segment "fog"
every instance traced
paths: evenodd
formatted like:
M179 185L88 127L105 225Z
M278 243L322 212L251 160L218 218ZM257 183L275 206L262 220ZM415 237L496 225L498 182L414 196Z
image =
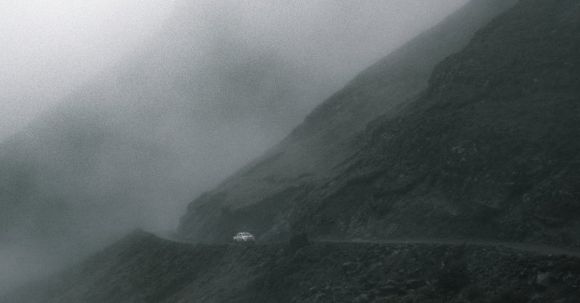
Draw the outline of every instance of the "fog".
M3 93L0 99L0 135L5 139L0 148L0 241L0 265L4 267L0 274L0 290L81 257L135 227L159 231L175 228L188 203L279 141L317 105L365 68L464 4L465 0L377 0L359 1L315 0L287 1L199 0L157 1L151 0L67 1L13 0L0 3L0 42L2 46L0 83Z
M0 138L5 137L15 132L41 112L59 100L71 89L89 79L99 71L110 68L125 55L129 56L132 49L136 48L155 33L171 11L173 1L165 0L2 0L0 4L0 44L2 48L0 52L0 89L3 93L0 97Z

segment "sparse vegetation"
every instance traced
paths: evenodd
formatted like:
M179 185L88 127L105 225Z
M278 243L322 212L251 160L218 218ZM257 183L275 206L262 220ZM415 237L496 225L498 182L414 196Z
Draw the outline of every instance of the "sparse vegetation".
M533 293L538 302L556 302L561 299L580 300L580 260L573 257L535 256L505 249L475 246L417 245L391 245L348 243L310 243L291 255L286 252L287 244L245 246L229 245L192 245L173 243L142 232L137 233L62 275L44 282L9 298L0 298L2 303L12 303L145 302L206 302L269 303L313 302L344 303L360 302L377 303L390 302L445 303L525 303ZM534 283L544 283L537 275L549 271L550 282L538 292Z
M396 76L407 74L397 69L398 64L384 65L391 57L373 67L322 106L299 128L301 136L290 136L284 143L282 151L291 151L295 146L307 146L317 158L312 163L326 163L335 160L325 178L298 179L290 177L275 178L286 173L284 155L241 178L230 179L230 187L219 187L214 193L232 196L231 203L252 201L253 206L239 208L238 212L268 209L271 217L284 216L291 218L290 225L309 231L313 236L397 238L477 238L536 242L565 246L580 246L580 195L578 183L580 172L580 119L578 115L580 91L580 23L578 1L522 0L514 8L499 16L478 32L463 50L446 58L435 66L425 90L407 96L404 102L397 98L409 88L382 96L392 81L405 82ZM361 98L370 103L375 101L376 93L383 104L400 101L406 105L384 113L347 141L341 141L339 151L332 150L332 139L344 129L333 129L337 119L346 129L352 125L345 110L355 112ZM281 198L288 207L278 212L277 208L268 208L272 203L268 198L296 183L303 184L305 192L298 197ZM205 221L210 226L221 227L222 220L204 216L201 200L193 203L186 221ZM479 12L485 7L501 10L508 1L472 1ZM438 29L456 36L459 25L453 22L466 17L460 14ZM255 186L267 177L285 181L272 186ZM209 234L183 224L182 233L190 235ZM398 54L400 62L417 61L412 51L408 57ZM274 225L264 224L258 228L266 233ZM381 82L384 90L373 86Z

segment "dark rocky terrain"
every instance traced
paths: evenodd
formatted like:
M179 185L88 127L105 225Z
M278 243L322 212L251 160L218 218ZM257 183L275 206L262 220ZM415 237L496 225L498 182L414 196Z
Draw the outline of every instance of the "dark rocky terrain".
M424 90L421 84L392 91L392 83L404 84L410 70L389 63L389 57L355 79L352 83L321 106L277 148L215 189L193 202L181 225L181 235L200 240L218 240L238 229L250 230L264 237L277 237L287 231L305 231L315 235L339 237L388 238L415 237L480 238L576 245L580 244L580 178L579 154L580 118L580 4L576 1L524 0L481 29L464 49L437 64ZM357 119L357 110L368 101L383 105L383 110L371 109L381 115L360 132L348 122ZM493 1L474 1L471 5L499 5ZM448 24L444 23L435 33L443 35ZM409 78L421 82L421 73ZM393 104L408 104L395 109L389 108ZM449 20L458 20L459 14ZM411 51L410 59L416 60Z
M8 297L0 298L1 302L12 303L43 302L47 303L84 302L249 302L330 302L488 302L493 303L556 302L577 302L580 298L580 258L534 254L502 248L471 245L448 245L332 243L312 243L304 245L273 244L269 245L197 245L177 243L157 238L151 234L137 232L70 270L45 282L34 285L34 290L25 289Z
M516 1L483 0L473 1L435 27L422 34L360 74L343 89L336 93L311 113L286 139L213 190L203 195L191 204L187 215L182 219L181 230L183 235L198 240L213 240L238 229L241 225L260 234L266 233L271 234L280 229L285 229L291 212L287 209L296 207L294 201L305 201L303 197L315 188L322 188L344 172L336 167L347 161L357 153L358 148L352 141L364 131L368 123L381 115L395 116L404 104L409 103L429 85L429 78L437 63L466 46L476 31L500 13L513 6ZM274 208L277 214L265 209ZM251 223L243 222L246 217Z
M181 241L214 242L196 244L167 240L139 231L55 277L26 286L2 298L0 302L329 302L578 302L580 298L580 253L563 254L557 247L573 249L580 244L580 158L580 2L573 0L524 0L516 1L474 0L460 12L355 78L351 83L320 106L279 145L191 204L177 234ZM256 245L219 244L241 229L253 232L261 239ZM334 239L331 241L284 241L297 233L307 233L313 239ZM523 243L542 243L553 249L517 249ZM409 244L386 243L386 239L407 239ZM411 239L432 239L420 244ZM500 241L520 244L505 246Z

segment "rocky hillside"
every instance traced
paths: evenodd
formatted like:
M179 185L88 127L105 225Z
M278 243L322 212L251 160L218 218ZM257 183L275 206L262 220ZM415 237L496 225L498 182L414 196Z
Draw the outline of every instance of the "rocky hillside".
M345 87L321 105L296 129L283 141L263 156L227 180L222 185L200 197L189 206L188 213L181 221L180 232L184 237L201 241L227 239L234 232L241 229L254 231L263 238L275 237L290 230L290 226L314 213L304 207L314 208L342 186L333 180L353 177L350 173L345 174L344 167L355 161L359 151L359 144L352 141L363 133L367 124L378 116L395 117L403 105L412 101L429 86L429 78L437 63L466 46L475 32L496 16L512 6L517 1L475 0L434 28L419 36L400 49L366 70ZM354 207L358 199L347 202Z
M317 243L297 242L293 245L249 246L225 245L193 245L170 242L139 231L66 272L47 281L30 285L1 299L4 303L129 302L253 302L360 302L487 302L491 303L546 302L577 302L580 298L580 261L575 257L535 255L502 248L465 245L423 245L403 244L397 245L338 243Z
M418 236L495 238L578 245L580 204L578 153L580 149L577 138L580 133L579 99L580 95L580 35L580 5L575 1L527 0L480 31L466 49L439 64L430 81L430 86L399 118L384 117L372 123L357 143L363 147L355 159L344 165L345 171L324 197L309 205L310 210L297 220L298 225L319 233L328 231L352 235L371 234L383 237Z
M182 237L200 241L219 241L242 229L254 232L263 240L278 240L291 233L306 232L313 238L334 238L334 242L314 241L293 237L288 244L264 242L253 245L188 244L166 240L138 231L82 263L50 279L35 283L0 298L1 302L274 302L487 302L578 302L580 298L580 262L577 254L554 254L555 249L511 249L496 240L578 246L580 229L579 154L580 116L580 3L575 0L522 0L488 23L474 34L468 43L448 44L463 49L456 53L423 35L410 44L416 46L390 56L360 76L320 107L280 145L191 204L179 230ZM475 31L475 27L460 26L484 10L488 20L510 6L505 1L477 0L430 33L451 39L456 29ZM373 239L405 238L432 239L423 243L389 244L384 241L351 241L356 237ZM412 61L403 64L405 56L417 60L418 53L439 55L439 63L428 61L415 66ZM459 244L462 238L489 240ZM433 52L441 47L449 51ZM415 67L425 73L413 73Z
M266 238L292 229L323 236L346 237L478 237L577 245L580 233L579 151L580 119L579 113L580 83L580 4L576 1L524 0L479 31L463 51L447 58L437 65L424 91L420 86L400 91L411 102L397 113L388 110L353 139L331 128L339 121L348 126L350 111L341 111L352 103L357 108L376 93L384 103L405 103L394 93L382 94L380 89L391 89L392 77L405 73L395 69L391 76L383 62L372 68L314 112L278 149L191 204L181 226L182 235L201 240L216 240L237 230L249 230ZM475 1L473 5L492 2Z
M383 237L399 237L418 236L499 238L517 241L549 242L564 245L578 245L580 229L580 168L579 163L580 105L580 4L576 1L522 0L516 7L481 30L463 51L448 58L438 65L430 80L429 88L398 117L383 117L373 122L355 144L362 146L356 156L343 165L344 173L325 189L317 190L316 199L309 199L296 217L295 224L316 233L336 233L342 235L371 235Z

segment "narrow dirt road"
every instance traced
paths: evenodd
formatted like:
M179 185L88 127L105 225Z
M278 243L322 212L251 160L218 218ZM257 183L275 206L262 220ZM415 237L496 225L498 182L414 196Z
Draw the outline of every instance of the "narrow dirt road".
M562 255L580 258L580 250L536 244L512 242L506 242L486 240L475 240L453 239L406 239L378 240L353 239L348 241L340 240L320 240L317 242L338 243L358 243L396 245L403 245L407 244L416 245L443 245L456 246L467 245L483 247L505 248L516 251L540 255Z
M506 242L487 240L444 239L397 239L385 240L363 239L342 240L324 239L315 239L314 242L323 243L350 243L373 244L396 245L436 245L459 246L465 245L495 248L502 248L525 253L548 256L558 256L560 255L580 258L580 249L565 248L546 245L514 242ZM165 240L187 244L193 244L195 243L182 240L170 236L156 235Z

